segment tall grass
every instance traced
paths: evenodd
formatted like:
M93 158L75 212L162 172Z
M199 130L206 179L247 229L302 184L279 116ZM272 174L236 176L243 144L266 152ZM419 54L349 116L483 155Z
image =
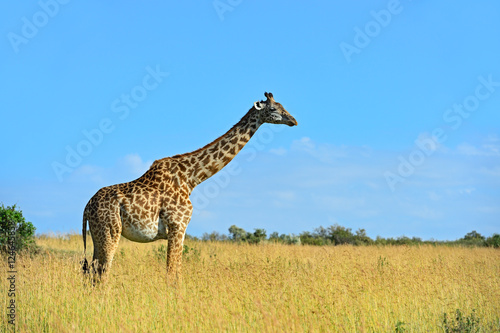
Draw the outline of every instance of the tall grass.
M91 332L114 331L130 332L175 331L261 331L265 332L286 331L378 332L400 331L413 332L443 331L443 317L446 312L449 320L458 308L464 314L475 313L484 332L500 330L500 251L489 248L458 248L428 246L414 247L339 246L335 247L293 246L271 244L251 245L214 242L187 242L183 264L183 280L178 283L168 283L166 278L163 243L139 244L122 239L107 282L94 288L86 284L81 273L82 245L80 236L39 238L36 242L44 248L41 255L17 257L17 329L22 332ZM0 304L5 309L7 305L7 280L2 276ZM6 316L2 310L0 332L8 329ZM6 259L2 259L0 271L7 271Z

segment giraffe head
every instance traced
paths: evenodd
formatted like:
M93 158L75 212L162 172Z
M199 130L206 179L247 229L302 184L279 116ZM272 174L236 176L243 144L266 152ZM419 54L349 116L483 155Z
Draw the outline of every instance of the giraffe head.
M295 126L298 124L294 117L289 114L282 105L274 100L272 93L265 92L266 101L258 101L254 103L254 107L259 113L261 120L265 123L281 124L285 124L289 126Z

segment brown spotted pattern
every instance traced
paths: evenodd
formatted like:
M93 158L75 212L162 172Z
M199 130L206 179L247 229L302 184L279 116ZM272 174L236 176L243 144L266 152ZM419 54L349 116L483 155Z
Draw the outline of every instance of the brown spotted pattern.
M280 104L274 101L272 93L265 93L266 101L255 102L253 106L245 116L225 134L206 146L190 153L161 159L154 162L146 173L134 181L101 188L87 203L83 216L83 231L84 252L86 248L86 231L88 222L94 246L92 267L99 275L109 270L121 236L136 242L150 242L160 239L168 239L167 258L167 272L176 276L180 274L183 243L187 226L191 218L193 209L189 196L195 187L218 172L236 156L263 123L286 124L290 126L298 125L296 121ZM86 259L84 260L84 271L89 269Z

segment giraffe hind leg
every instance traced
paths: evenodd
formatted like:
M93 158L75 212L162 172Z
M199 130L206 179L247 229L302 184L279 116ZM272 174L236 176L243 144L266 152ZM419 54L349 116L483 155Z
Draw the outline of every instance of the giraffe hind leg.
M99 280L110 270L114 255L118 245L121 235L121 223L119 216L116 214L114 219L108 218L105 223L96 224L102 228L92 228L91 232L94 245L94 252L91 266L94 274Z
M90 272L90 266L86 258L84 258L81 262L82 266L82 270L83 274L89 274Z
M94 259L93 259L95 271L99 277L105 276L105 273L109 271L111 267L114 255L118 246L121 234L116 232L107 232L104 240L98 247L94 253Z

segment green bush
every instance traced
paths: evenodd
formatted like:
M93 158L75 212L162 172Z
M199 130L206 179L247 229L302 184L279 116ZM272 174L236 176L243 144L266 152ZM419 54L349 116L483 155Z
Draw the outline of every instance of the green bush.
M327 245L331 243L329 240L321 237L315 233L307 232L308 231L304 232L303 232L299 235L300 243L306 245L314 245L318 246ZM283 234L282 236L287 236Z
M473 231L466 234L463 238L463 240L485 240L485 237L483 236L479 233L477 231L473 230Z
M487 238L485 242L486 246L497 248L500 248L500 234L493 234L493 236Z
M236 242L246 242L250 244L257 244L267 239L266 230L262 229L255 229L254 233L247 232L242 228L237 227L236 225L232 225L229 229L229 239Z
M22 214L21 210L17 209L16 205L6 207L2 204L0 204L0 252L9 253L13 252L13 251L18 253L23 250L31 250L36 248L34 236L36 229L31 222L26 221Z
M244 241L247 236L247 232L243 229L236 226L237 225L232 225L229 229L229 238L233 241L239 242L240 241Z
M207 233L205 232L202 236L201 240L204 241L211 241L213 242L218 241L226 241L228 240L228 236L220 233L216 231L211 232L213 233Z

